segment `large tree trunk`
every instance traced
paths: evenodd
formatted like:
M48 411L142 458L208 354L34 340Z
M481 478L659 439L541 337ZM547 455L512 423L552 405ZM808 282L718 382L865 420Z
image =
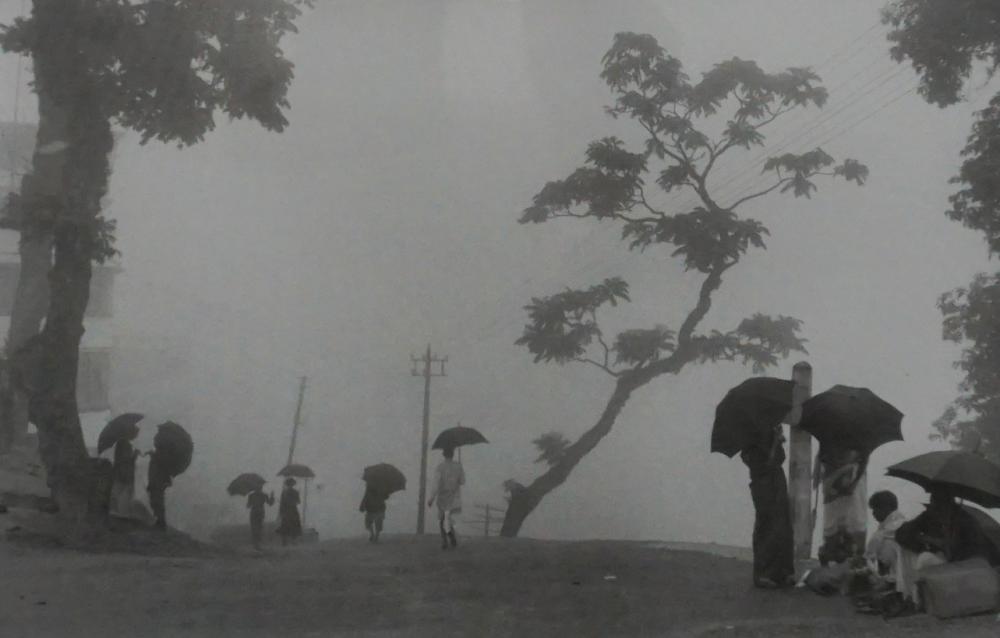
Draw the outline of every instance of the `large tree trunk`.
M17 224L21 234L19 245L20 265L17 285L12 306L6 344L5 356L7 360L31 338L38 334L49 304L49 275L52 265L53 240L51 233L25 224L20 219ZM9 449L26 435L28 426L27 396L10 382L10 375L4 375L0 388L0 400L5 408L0 411L0 429L3 448ZM46 128L43 124L39 133L40 142L43 136L41 131ZM25 181L31 183L30 175Z
M28 398L28 415L39 431L39 450L56 503L71 532L102 517L104 481L100 481L84 443L76 400L76 382L80 342L84 331L83 320L89 297L92 262L97 252L101 201L107 189L112 138L110 124L102 111L100 96L80 55L86 35L79 33L86 0L34 0L33 11L37 32L32 51L41 122L46 122L50 142L35 152L31 198L27 198L28 218L51 229L54 251L53 265L49 274L50 298L43 331L13 353L12 368L15 379Z
M510 498L500 534L505 537L516 537L523 523L539 504L544 497L563 483L582 458L592 451L596 446L610 431L622 409L635 389L644 385L652 378L647 375L626 375L619 378L602 414L596 424L588 430L573 444L568 447L558 461L528 486L514 489L510 494Z

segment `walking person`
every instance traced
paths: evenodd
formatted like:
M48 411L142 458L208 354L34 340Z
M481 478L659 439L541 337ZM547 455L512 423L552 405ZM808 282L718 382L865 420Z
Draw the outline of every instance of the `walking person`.
M136 460L140 453L134 447L132 442L139 433L139 429L134 427L131 436L125 437L118 440L114 448L114 458L112 487L111 494L111 514L128 519L132 513L132 503L134 498Z
M277 532L281 536L283 547L291 541L302 536L302 525L298 507L301 501L299 492L295 488L296 482L294 478L288 477L284 484L279 503L279 526Z
M787 483L783 465L786 457L783 446L784 438L781 426L777 425L751 445L741 451L741 458L750 471L750 489L755 511L755 521L753 533L753 582L756 587L770 589L794 585L794 560L793 533Z
M154 450L147 453L150 458L147 477L147 490L149 497L150 507L155 518L154 528L162 531L166 530L165 507L165 490L172 485L172 480L161 452Z
M445 447L442 451L444 457L435 470L428 507L432 507L437 502L439 525L442 542L442 549L453 548L457 546L457 539L454 526L454 515L461 512L461 487L465 482L464 470L460 462L454 460L454 447Z
M273 505L275 501L273 493L265 495L263 491L263 485L260 485L247 496L247 507L250 511L250 524L252 545L255 549L260 550L263 531L263 524L265 516L265 505Z
M385 491L367 482L364 495L359 508L361 512L365 513L364 527L369 533L369 541L374 543L378 542L380 534L382 530L386 511L386 501L389 495Z

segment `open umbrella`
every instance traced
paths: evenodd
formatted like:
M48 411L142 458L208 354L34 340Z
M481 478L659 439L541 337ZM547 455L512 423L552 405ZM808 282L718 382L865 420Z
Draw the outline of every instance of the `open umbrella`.
M792 407L794 382L787 380L769 377L753 377L729 390L717 407L711 438L711 451L723 453L731 457L761 438L775 426L781 423Z
M364 468L363 480L370 486L381 491L386 494L391 494L397 491L405 490L406 484L406 479L402 472L393 465L386 463L381 463Z
M308 479L315 478L315 474L308 466L301 464L288 464L278 472L278 476Z
M963 503L962 508L965 512L970 514L975 521L981 533L988 543L991 551L989 557L991 564L996 564L1000 559L1000 523L985 512Z
M264 478L255 473L245 473L240 475L230 483L227 489L229 495L233 496L237 495L244 496L262 487L266 482Z
M190 434L181 426L171 420L159 425L157 433L154 438L154 447L158 458L170 476L176 476L182 473L189 467L193 453L193 444Z
M919 455L889 467L887 471L887 475L914 482L929 491L936 487L948 489L955 497L971 501L987 508L1000 507L1000 466L975 453L955 451L937 451Z
M813 435L824 446L832 446L869 452L887 442L903 440L901 426L903 413L868 389L837 385L824 392L816 395L804 402L799 427Z
M433 443L432 449L457 448L461 446L482 443L488 443L487 439L479 432L473 428L458 425L458 426L446 429L440 433Z
M137 423L144 418L144 414L134 413L123 413L110 420L100 433L98 441L98 455L114 446L117 442L123 439L130 439L138 433L138 428Z

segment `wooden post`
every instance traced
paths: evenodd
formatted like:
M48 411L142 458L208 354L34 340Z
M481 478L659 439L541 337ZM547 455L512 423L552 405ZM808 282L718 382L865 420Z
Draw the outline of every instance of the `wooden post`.
M793 408L785 421L790 425L789 448L789 493L794 539L794 553L796 560L808 560L812 553L813 523L811 514L812 470L812 436L798 427L802 411L802 403L811 397L812 381L812 368L808 362L798 362L793 368L792 379L795 383L793 394Z

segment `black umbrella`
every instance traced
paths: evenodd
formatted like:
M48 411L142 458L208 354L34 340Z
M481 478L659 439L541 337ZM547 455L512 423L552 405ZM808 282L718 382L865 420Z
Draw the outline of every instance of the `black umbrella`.
M300 464L288 464L278 472L278 476L308 479L315 478L315 474L308 466Z
M991 564L997 564L1000 560L1000 523L985 512L963 503L962 508L965 512L969 513L976 523L978 528L989 545L990 554L989 559Z
M870 452L884 443L903 440L901 429L902 413L868 389L837 385L830 389L814 396L803 403L799 427L813 435L821 445Z
M393 465L386 463L381 463L364 468L363 480L370 486L381 491L386 494L391 494L397 491L405 490L406 484L406 479L402 472Z
M891 466L887 470L887 475L914 482L929 491L934 488L945 488L956 497L967 500L988 508L1000 507L1000 467L977 454L957 451L937 451L920 455Z
M182 473L189 467L193 453L193 442L188 432L180 425L171 421L168 421L158 426L158 431L154 438L154 447L159 461L171 477L176 476Z
M723 453L730 457L761 439L787 416L792 409L794 381L768 377L753 377L729 390L717 407L711 438L711 451Z
M102 430L99 436L98 443L98 455L114 446L120 440L133 438L139 431L137 423L144 418L144 414L134 413L124 413L112 419Z
M227 490L230 496L238 495L244 496L260 488L266 483L266 479L255 473L245 473L240 475L230 483Z
M459 425L442 431L435 440L432 446L432 449L456 448L461 446L482 443L488 443L487 439L479 432L473 428L463 426Z

